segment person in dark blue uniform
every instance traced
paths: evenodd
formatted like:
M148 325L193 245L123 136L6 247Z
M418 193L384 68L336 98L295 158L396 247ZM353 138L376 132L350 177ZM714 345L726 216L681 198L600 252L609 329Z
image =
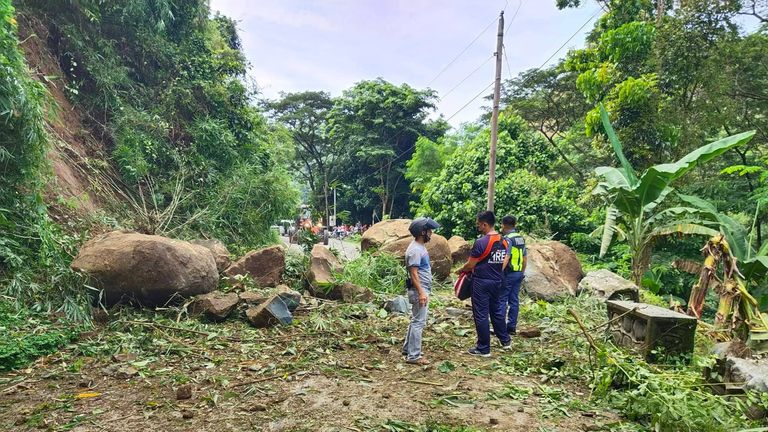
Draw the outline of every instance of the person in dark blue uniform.
M515 335L516 331L519 309L519 292L524 278L524 274L527 264L527 253L524 237L518 233L516 227L517 220L514 216L508 215L502 218L502 232L508 243L507 260L508 262L504 270L504 286L501 304L503 315L507 315L507 329L510 336Z
M475 241L468 262L457 272L462 273L472 273L472 304L473 314L477 335L477 345L469 350L469 354L485 357L490 357L490 334L489 317L495 333L503 348L507 349L511 347L510 339L501 305L503 290L503 268L508 250L506 240L494 229L495 221L495 215L491 210L478 213L476 222L478 231L484 236Z

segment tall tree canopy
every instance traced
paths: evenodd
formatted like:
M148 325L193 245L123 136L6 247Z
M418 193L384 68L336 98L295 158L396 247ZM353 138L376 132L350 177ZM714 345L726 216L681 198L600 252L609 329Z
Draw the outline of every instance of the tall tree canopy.
M404 176L406 162L410 159L419 135L435 140L444 133L447 127L444 121L428 121L427 116L435 107L436 96L433 90L417 90L406 84L397 86L380 78L376 80L359 82L336 99L328 118L330 129L330 138L343 149L345 157L342 161L337 180L346 187L341 189L343 201L358 219L371 220L374 213L380 218L387 216L397 217L409 213L408 205L411 190Z

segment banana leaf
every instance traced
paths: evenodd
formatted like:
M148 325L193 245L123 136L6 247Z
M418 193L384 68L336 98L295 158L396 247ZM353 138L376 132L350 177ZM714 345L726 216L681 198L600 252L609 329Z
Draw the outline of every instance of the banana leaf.
M698 214L707 216L720 225L720 229L728 242L731 252L740 262L746 262L748 258L755 255L749 242L749 237L745 228L742 224L725 214L718 211L716 207L711 203L701 198L694 196L678 194L678 198L700 210Z

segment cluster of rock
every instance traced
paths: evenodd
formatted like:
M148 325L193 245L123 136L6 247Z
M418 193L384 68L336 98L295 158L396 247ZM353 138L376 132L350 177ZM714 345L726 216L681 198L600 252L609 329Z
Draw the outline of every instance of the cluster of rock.
M88 274L97 287L103 289L103 300L108 306L125 301L150 307L168 304L197 296L193 309L203 313L213 320L224 320L233 310L246 308L245 315L255 326L290 320L290 312L301 302L301 295L294 291L287 296L288 288L280 286L285 268L285 248L277 245L251 251L232 263L226 245L216 240L199 240L190 242L126 231L115 231L94 238L83 246L72 264L72 269ZM528 264L523 289L532 299L554 301L586 291L605 299L621 298L637 301L637 286L606 270L601 270L584 275L576 254L564 244L554 241L528 243ZM313 297L348 302L371 302L374 296L368 288L338 281L336 276L343 271L342 264L329 248L319 244L311 250L306 280L308 291ZM381 222L372 227L362 236L361 250L392 254L402 260L412 238L408 230L410 219L395 219ZM435 233L427 245L434 275L439 279L448 279L453 267L465 261L471 252L469 243L456 235L449 240ZM220 283L220 275L231 281L247 276L259 287L272 289L267 293L244 293L240 295L216 291ZM397 305L389 306L401 311L407 304L400 299Z
M89 275L94 285L103 290L103 300L108 305L126 302L150 307L180 302L184 299L195 297L190 306L190 312L207 316L210 320L221 321L238 311L257 327L291 323L292 313L303 301L300 293L280 284L285 270L285 248L277 245L251 251L232 264L226 245L216 240L199 240L190 242L126 231L115 231L94 238L83 246L71 266L75 270ZM351 302L366 302L374 299L371 290L346 283L336 283L334 275L341 271L341 264L332 252L320 244L312 250L311 264L307 276L310 292L314 297ZM237 284L240 279L247 276L261 289L238 293L217 291L222 275L225 281Z

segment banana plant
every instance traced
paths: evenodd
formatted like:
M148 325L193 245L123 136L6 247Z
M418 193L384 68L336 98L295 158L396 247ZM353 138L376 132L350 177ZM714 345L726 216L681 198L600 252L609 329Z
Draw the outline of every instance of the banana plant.
M700 164L707 162L735 147L743 145L753 137L754 131L734 135L702 146L675 162L652 166L639 175L626 158L624 154L622 145L610 123L608 113L601 103L600 112L603 126L621 167L597 167L594 172L601 180L594 190L595 194L603 196L607 204L605 224L602 229L601 258L606 253L615 234L619 233L629 245L632 257L632 276L635 283L639 285L643 275L649 266L654 242L661 236L675 233L684 234L697 234L711 236L719 232L713 228L680 217L689 213L688 209L680 207L662 209L661 205L673 190L670 184L683 176Z

